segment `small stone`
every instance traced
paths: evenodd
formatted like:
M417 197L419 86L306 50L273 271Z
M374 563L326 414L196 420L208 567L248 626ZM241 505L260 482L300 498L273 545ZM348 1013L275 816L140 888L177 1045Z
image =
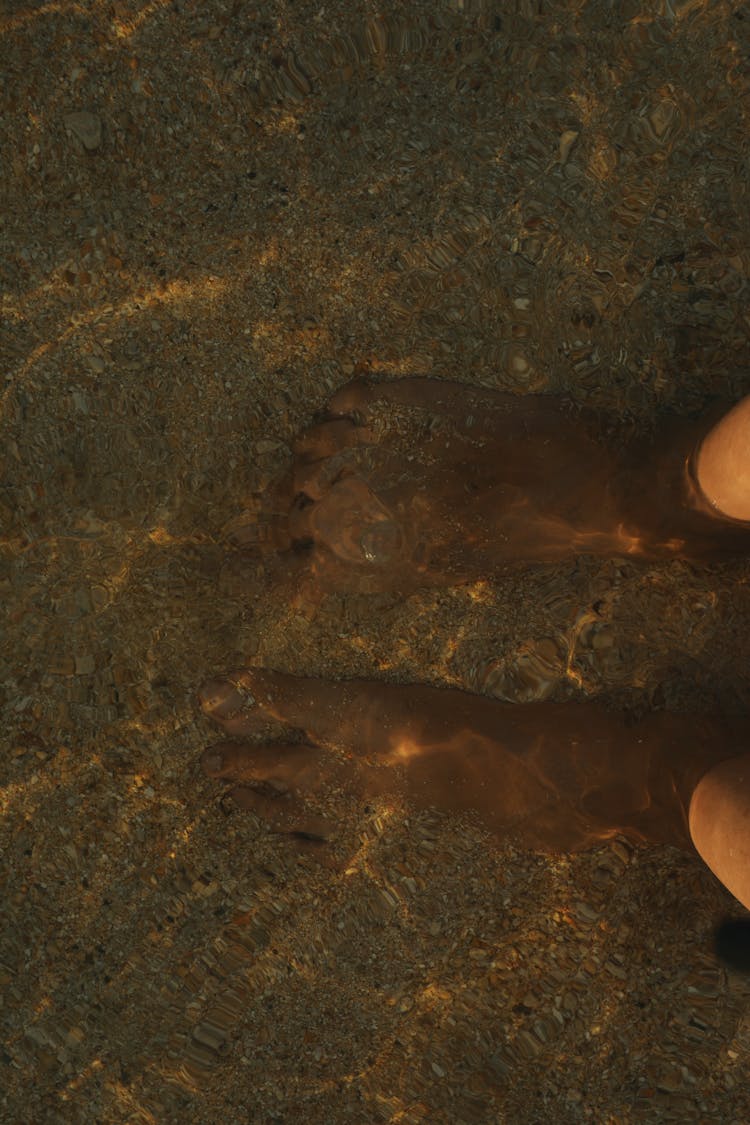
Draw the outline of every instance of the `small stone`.
M559 161L563 166L567 161L571 151L580 133L574 130L566 130L560 135L559 146Z
M87 111L79 111L68 114L63 120L66 127L83 145L87 151L94 151L100 146L102 137L101 122L97 116Z
M595 631L592 641L592 647L598 651L606 650L612 648L614 644L614 638L613 631L606 628Z
M105 587L101 586L93 586L91 589L91 599L94 610L98 612L104 608L109 602L110 598L109 593Z
M618 840L613 840L610 844L610 849L624 865L630 863L631 853L627 846L622 842Z
M667 1067L659 1076L657 1082L658 1088L667 1092L673 1092L679 1089L683 1085L681 1073L676 1067Z
M86 615L90 613L92 609L92 604L88 589L84 587L79 587L75 592L75 603L78 610L81 615Z
M587 902L579 901L574 904L574 912L578 919L585 922L592 923L598 920L599 915Z

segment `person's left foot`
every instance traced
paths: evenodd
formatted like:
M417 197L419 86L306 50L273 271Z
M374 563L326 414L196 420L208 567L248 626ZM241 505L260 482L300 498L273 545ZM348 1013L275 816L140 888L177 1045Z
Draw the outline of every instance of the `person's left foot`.
M268 565L282 576L297 566L311 578L309 597L314 600L314 590L407 593L424 586L456 584L488 577L514 565L553 561L581 554L604 556L713 558L750 551L750 533L695 507L685 466L697 430L678 419L653 440L617 444L603 434L603 419L546 396L517 396L424 378L412 378L380 383L355 382L339 390L329 404L329 419L305 431L297 443L292 468L265 496L260 525L247 521L246 540L256 537L272 556ZM404 410L412 412L412 438L384 420Z

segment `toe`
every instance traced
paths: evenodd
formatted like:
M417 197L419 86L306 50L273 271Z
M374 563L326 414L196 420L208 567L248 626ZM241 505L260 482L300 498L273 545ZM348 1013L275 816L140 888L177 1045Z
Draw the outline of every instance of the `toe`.
M267 824L272 831L283 834L293 835L311 840L324 841L329 840L333 832L333 825L324 818L309 812L300 799L292 795L271 796L250 787L240 786L231 791L229 798L237 807L254 813Z
M246 668L207 680L198 691L198 698L203 713L221 725L228 734L237 736L256 732L267 720L267 714L257 700L255 690L255 679L252 670Z
M213 779L230 779L237 780L242 775L248 748L228 741L209 746L203 753L200 760L203 771L206 776Z
M373 384L367 380L354 380L337 391L329 401L327 410L330 414L337 417L368 418L370 405L374 395Z
M338 417L337 418L311 426L302 433L295 443L294 451L297 460L307 463L315 462L335 455L341 451L364 443L371 437L370 433L355 423L350 417Z
M216 719L224 719L243 709L247 704L248 700L245 694L237 689L234 684L225 679L219 678L212 678L204 683L199 690L198 695L201 708L206 715Z
M320 771L319 760L322 754L315 748L297 743L268 743L250 744L226 740L208 747L201 756L201 765L205 774L212 779L261 783L286 791L293 783L310 785L316 779Z

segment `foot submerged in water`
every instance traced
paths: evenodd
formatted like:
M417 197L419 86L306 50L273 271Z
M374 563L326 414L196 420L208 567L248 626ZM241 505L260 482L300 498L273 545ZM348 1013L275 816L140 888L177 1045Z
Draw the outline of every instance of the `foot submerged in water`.
M360 799L397 791L416 807L475 813L489 831L544 850L573 851L620 833L635 839L691 847L687 810L696 784L711 767L744 751L750 732L749 722L655 712L634 725L595 704L510 704L457 690L359 680L341 682L295 677L253 667L210 682L201 690L201 706L230 739L206 750L202 763L208 776L255 791L250 806L280 831L293 831L296 817L304 834L306 800L316 802L328 791L341 788ZM304 735L305 743L255 744L243 740L257 736L270 719Z
M423 586L450 585L485 578L519 564L548 562L583 554L646 558L723 558L750 552L750 529L720 517L699 493L688 467L706 426L673 419L664 423L655 437L626 440L604 434L603 419L548 396L516 396L423 377L381 383L355 382L341 389L330 401L327 420L305 431L297 443L293 467L265 498L274 523L273 548L307 566L320 590L392 591L404 594ZM405 431L392 417L409 412L412 429Z

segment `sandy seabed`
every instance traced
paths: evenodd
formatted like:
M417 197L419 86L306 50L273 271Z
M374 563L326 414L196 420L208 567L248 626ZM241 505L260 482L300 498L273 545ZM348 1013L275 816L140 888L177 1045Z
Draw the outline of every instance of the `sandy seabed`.
M512 701L588 699L629 711L750 711L750 566L581 559L400 599L388 595L328 596L311 610L266 582L255 560L232 552L231 529L288 463L293 437L350 377L420 374L513 392L561 394L645 432L664 414L690 415L748 392L750 8L724 0L444 2L43 2L7 0L0 11L2 371L0 410L1 769L0 1118L2 1122L389 1123L745 1123L749 1118L750 982L719 967L710 948L713 926L738 907L696 858L670 848L635 849L619 838L582 855L550 857L491 842L474 824L392 803L340 807L334 866L293 850L251 816L230 810L196 764L211 732L194 704L204 676L248 661L302 675L363 676L464 687Z

